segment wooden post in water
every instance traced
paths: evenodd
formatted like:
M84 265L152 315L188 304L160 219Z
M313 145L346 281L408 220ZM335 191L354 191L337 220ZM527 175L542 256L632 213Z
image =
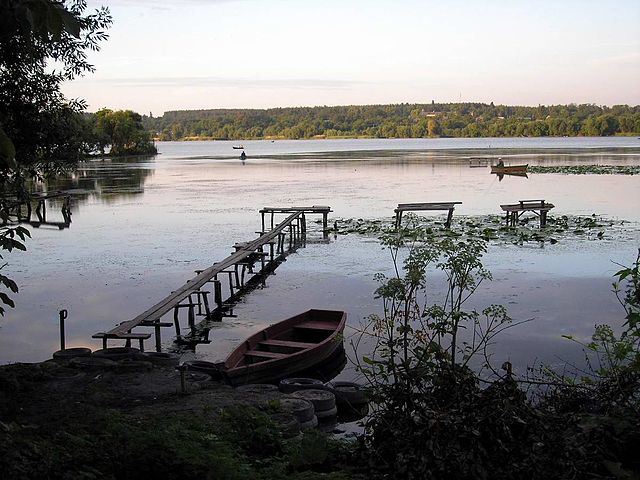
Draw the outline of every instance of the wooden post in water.
M65 319L67 318L68 314L67 309L63 309L59 311L60 337L60 350L65 350L66 343L65 340Z
M161 344L161 332L160 319L155 319L154 324L155 342L156 352L161 352L162 349Z
M214 301L218 309L222 309L222 293L221 282L217 278L213 280L214 290Z
M323 236L326 238L328 235L328 228L327 224L328 218L328 212L323 212Z

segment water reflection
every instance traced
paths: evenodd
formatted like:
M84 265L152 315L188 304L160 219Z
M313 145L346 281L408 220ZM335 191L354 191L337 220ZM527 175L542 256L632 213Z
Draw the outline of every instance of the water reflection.
M497 177L499 181L502 181L505 176L510 177L520 177L527 178L528 180L528 176L526 172L514 172L508 173L510 172L499 173L495 173L494 171L494 173Z
M87 202L92 198L97 197L106 203L118 200L137 197L144 193L144 185L153 175L156 167L155 162L155 156L138 156L113 159L109 158L93 159L81 163L77 169L69 174L52 179L47 180L44 186L49 190L54 189L72 193L74 205L80 205Z

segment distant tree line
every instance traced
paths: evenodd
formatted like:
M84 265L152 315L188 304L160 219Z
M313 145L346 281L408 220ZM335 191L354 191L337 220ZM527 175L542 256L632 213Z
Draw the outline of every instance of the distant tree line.
M485 137L600 136L623 135L636 135L640 133L640 106L618 105L611 107L588 104L577 104L532 107L499 105L479 103L413 104L255 109L227 109L176 111L167 111L162 117L143 116L143 125L160 140L178 140L194 138L219 139L285 138L290 139L355 137L374 138Z

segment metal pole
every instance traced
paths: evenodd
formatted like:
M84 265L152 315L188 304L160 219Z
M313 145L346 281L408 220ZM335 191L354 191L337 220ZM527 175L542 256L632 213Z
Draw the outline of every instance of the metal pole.
M60 349L63 350L65 349L65 322L64 322L68 315L67 309L63 309L59 311L59 315L60 337Z

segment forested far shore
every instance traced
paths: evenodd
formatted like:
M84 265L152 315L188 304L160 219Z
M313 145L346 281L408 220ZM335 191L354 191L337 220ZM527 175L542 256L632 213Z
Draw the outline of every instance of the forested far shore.
M413 104L255 109L222 109L166 111L162 117L143 116L143 125L159 140L215 139L228 140L274 138L295 139L324 138L423 138L446 137L516 137L640 135L640 106L617 105L612 107L589 104L577 104L529 107L479 103L432 103L428 104Z

